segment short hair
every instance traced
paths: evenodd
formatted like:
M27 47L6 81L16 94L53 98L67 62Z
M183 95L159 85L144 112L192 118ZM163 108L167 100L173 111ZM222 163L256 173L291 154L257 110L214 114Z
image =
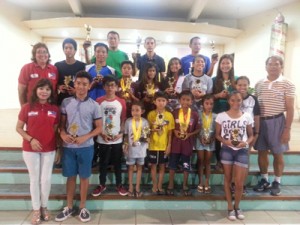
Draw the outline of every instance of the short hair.
M205 57L203 55L199 54L195 56L193 60L193 62L194 64L197 58L201 58L205 61L203 62L206 63Z
M94 46L94 52L95 52L97 47L104 47L106 50L108 54L108 46L106 44L102 43L98 42L100 43L96 43Z
M183 96L187 96L191 97L191 98L193 101L194 97L191 91L189 90L184 90L179 94L179 98L180 100Z
M67 44L68 42L68 44L72 44L75 50L77 51L77 43L74 39L70 38L67 38L63 41L62 46L63 50L66 43Z
M229 100L232 96L236 95L240 95L242 98L242 94L239 92L235 90L231 92L228 94L227 100Z
M39 101L39 99L37 95L37 89L40 87L48 86L51 90L51 93L49 98L48 101L47 99L48 103L53 104L55 103L54 92L52 82L47 78L42 78L37 82L32 91L32 93L30 101L30 106L32 107L33 104Z
M267 65L270 59L274 59L278 61L279 61L280 65L283 67L284 62L283 61L282 57L275 55L268 57L265 63Z
M145 110L145 107L143 102L141 101L133 101L131 104L131 109L132 107L133 106L135 105L141 107L142 110Z
M104 86L108 83L113 82L117 85L118 85L118 81L117 80L114 76L110 75L106 76L105 76L102 81L103 86Z
M44 43L39 42L34 45L33 46L32 51L32 55L31 60L35 62L36 63L37 63L36 56L36 52L38 48L45 48L48 54L48 59L47 64L50 63L51 60L50 59L51 56L50 55L47 45Z
M249 83L247 84L250 85L250 79L246 76L241 76L236 79L236 84L237 84L239 80L245 80Z
M123 62L122 60L121 67L122 69L123 65L127 65L125 64L131 65L132 69L134 69L134 65L132 61L128 60L124 60Z
M107 39L108 38L109 34L113 34L118 36L118 39L120 39L119 33L115 31L109 31L107 35Z
M156 100L158 98L165 98L168 102L168 98L169 99L167 94L165 92L159 91L155 93L154 96L154 100Z
M203 96L202 99L202 105L204 105L205 100L209 100L210 99L214 100L215 99L213 94L207 94Z
M199 39L200 41L200 37L196 36L195 36L191 38L189 44L190 46L192 44L195 39Z
M75 80L78 78L87 78L89 81L91 83L93 79L91 75L89 74L91 73L89 73L84 70L81 70L77 72L75 76Z
M156 39L153 37L150 36L146 37L144 42L145 44L147 40L154 40L155 45L156 43Z

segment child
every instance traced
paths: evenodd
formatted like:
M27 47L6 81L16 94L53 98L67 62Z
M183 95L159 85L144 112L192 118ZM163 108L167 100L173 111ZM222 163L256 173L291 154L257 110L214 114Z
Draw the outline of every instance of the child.
M196 140L196 144L195 148L199 151L197 152L198 160L198 168L199 184L197 188L198 192L203 193L211 193L211 188L209 184L210 174L210 166L212 154L215 149L215 120L217 115L212 112L213 107L214 103L214 99L213 95L209 94L203 97L202 105L204 110L199 113L199 122L201 130L197 139ZM205 167L205 185L203 185L202 179L204 172Z
M248 153L249 143L251 143L253 139L252 125L253 121L252 117L248 113L244 113L240 110L242 103L242 97L241 93L235 91L229 94L228 101L230 108L228 111L218 114L216 120L216 138L222 143L221 152L221 162L223 163L224 173L224 189L228 207L228 220L244 219L245 217L239 207L239 204L242 198L243 186L247 173L249 160ZM230 187L232 179L232 171L235 170L235 193L234 204L233 206Z
M126 118L126 105L125 100L120 98L115 95L117 88L117 82L116 78L110 76L106 76L103 80L103 84L106 94L96 100L100 106L101 117L103 122L103 130L102 134L97 137L96 144L98 146L100 159L99 162L99 179L100 185L92 192L92 196L98 196L102 194L102 192L106 190L106 183L107 169L110 162L112 162L114 169L116 180L116 189L120 195L125 196L128 194L126 189L122 186L121 169L121 163L123 154L122 147L124 127L125 122Z
M135 96L138 96L139 100L140 98L144 104L145 108L145 110L144 117L148 116L147 115L150 111L155 109L155 106L153 102L154 96L155 93L160 90L159 88L159 84L157 79L156 70L156 65L150 62L145 65L143 79L138 86L137 92Z
M172 132L174 128L174 120L173 115L169 112L165 110L168 100L167 94L162 92L157 92L154 96L154 103L157 109L150 111L147 117L151 128L150 142L149 147L148 156L151 167L152 189L152 193L157 194L163 194L163 187L162 189L164 175L165 171L165 164L167 161L167 157L170 153L171 148ZM157 165L159 165L159 178L157 183Z
M33 212L31 223L34 225L41 223L41 219L47 221L50 219L50 215L47 209L48 201L51 185L52 168L55 156L56 142L56 135L59 119L59 111L58 107L54 105L54 94L51 81L45 78L41 78L36 84L32 91L30 102L23 105L19 114L16 130L23 138L23 157L29 173L30 183L30 189Z
M134 101L138 101L140 100L136 97L134 95L136 87L135 83L132 82L132 77L134 66L132 62L128 60L121 62L121 65L122 77L119 82L120 84L120 86L116 94L118 97L123 98L126 102L126 106L127 110L126 114L126 118L129 118L131 115L131 103Z
M93 137L99 135L102 129L101 124L101 117L99 105L95 101L88 97L88 91L92 82L92 78L88 72L84 71L80 71L76 73L74 84L75 92L75 96L64 99L61 106L60 136L63 142L62 168L63 176L67 177L67 182L66 186L67 194L67 206L56 216L55 220L60 222L65 220L74 213L73 200L76 188L76 178L78 173L80 180L80 200L79 207L80 209L79 218L83 223L91 220L90 212L85 207L91 172L92 161L94 152L94 142Z
M175 128L173 134L171 149L171 152L169 160L169 184L165 194L170 195L174 195L174 179L175 171L180 161L183 166L184 175L183 186L183 195L187 196L191 195L188 185L188 177L191 167L191 156L193 151L194 141L195 141L194 137L200 130L198 123L198 116L197 112L191 110L192 100L193 102L193 94L189 91L184 91L179 94L179 102L182 108L174 110L173 114L175 122Z
M94 52L96 60L95 64L91 64L86 66L86 71L90 73L93 79L89 93L89 97L90 97L94 100L95 100L99 97L105 95L105 90L104 92L102 81L104 77L108 75L112 75L115 76L115 69L111 67L106 65L106 60L108 53L108 47L106 44L102 43L97 43L94 47Z
M149 124L147 120L141 117L142 113L143 113L144 109L143 103L139 101L132 102L131 114L132 112L132 118L127 119L125 123L125 128L124 135L125 133L124 144L124 152L126 155L126 163L129 167L128 172L128 179L129 185L128 196L132 196L141 197L142 193L140 187L142 173L142 169L146 155L146 151L148 147L148 137L150 133L150 129ZM135 193L133 187L133 176L134 164L137 168L136 182Z
M181 62L179 58L175 57L171 58L168 64L167 75L163 80L162 83L162 90L166 92L168 94L169 100L168 104L167 105L167 109L171 112L172 112L176 109L180 108L178 97L182 90L182 85L184 78L183 72L181 66Z
M209 94L212 93L213 84L212 79L212 78L205 74L204 74L203 70L205 66L205 58L201 55L197 55L194 59L193 64L193 68L194 68L192 73L187 75L184 80L182 86L182 90L190 90L194 96L195 101L192 108L197 111L201 110L201 100L205 94Z

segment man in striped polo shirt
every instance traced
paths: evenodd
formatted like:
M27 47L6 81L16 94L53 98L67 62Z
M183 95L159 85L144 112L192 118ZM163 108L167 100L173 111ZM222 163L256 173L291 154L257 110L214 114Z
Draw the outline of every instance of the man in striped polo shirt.
M255 88L259 103L261 113L260 118L260 129L258 137L254 147L258 152L258 162L261 175L261 179L258 184L254 187L254 191L262 192L271 189L270 191L271 195L276 196L281 195L280 186L280 182L284 167L284 162L283 153L289 150L289 146L291 127L294 115L294 106L295 86L292 82L288 80L282 75L283 65L283 59L277 56L271 56L266 61L266 69L268 76L257 83ZM268 167L269 163L268 158L268 149L272 153L274 160L273 166L275 177L271 185L268 178Z

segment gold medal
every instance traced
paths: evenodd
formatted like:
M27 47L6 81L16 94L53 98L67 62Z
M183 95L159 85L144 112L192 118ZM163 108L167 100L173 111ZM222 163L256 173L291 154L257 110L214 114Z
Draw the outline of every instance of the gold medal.
M190 121L191 114L191 110L189 107L187 114L184 114L183 111L182 107L179 111L179 117L180 133L180 138L184 139L186 137L187 131Z
M136 123L136 121L133 117L132 121L132 125L133 139L133 146L138 146L140 144L139 141L141 135L142 127L142 118L140 118L138 123L139 123L137 128Z

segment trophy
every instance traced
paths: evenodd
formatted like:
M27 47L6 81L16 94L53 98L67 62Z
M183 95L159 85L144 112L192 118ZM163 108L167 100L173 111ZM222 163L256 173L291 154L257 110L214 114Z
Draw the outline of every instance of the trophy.
M231 81L229 80L224 80L223 83L224 90L228 91L228 90L231 85Z
M158 135L161 135L163 130L164 122L164 115L162 114L157 114L156 118L156 122L155 126L156 124L156 128L158 131Z
M142 40L143 39L139 36L138 36L136 41L137 49L137 54L136 52L137 56L139 53L140 55L139 50Z
M179 126L180 124L180 131L179 136L182 140L183 139L186 137L187 133L187 131L188 125L184 123L180 123Z
M213 53L211 57L211 61L218 61L218 53L215 52L215 42L213 41L210 42L212 50Z
M64 79L64 83L67 89L69 88L70 82L72 81L72 77L70 74L69 76L65 76Z
M238 140L239 134L239 130L238 128L234 128L231 132L231 141L232 145L236 146L241 142Z
M206 144L210 144L211 143L210 130L211 129L204 128L202 135L202 139L205 145Z
M79 127L76 123L72 123L70 127L69 128L69 132L73 138L79 137L78 136L77 134Z
M194 82L193 88L199 91L201 91L201 80L200 79L196 79Z
M152 84L146 84L146 93L147 97L151 98L154 97L155 91L155 87L154 83Z
M132 144L132 146L137 147L135 146L140 146L141 144L141 142L139 141L134 141Z
M86 61L92 57L91 40L90 34L92 29L93 28L89 25L85 24L84 25L86 32L86 38L83 44L83 46L85 58Z
M132 78L127 78L125 81L125 88L124 93L125 91L124 96L126 99L130 97L129 92L130 94L132 80L130 79Z
M148 126L144 126L146 127L143 127L141 134L141 136L139 140L141 141L139 142L148 142L148 139L150 135L150 127Z
M106 123L105 125L105 129L106 135L107 135L109 139L113 139L114 137L114 136L112 132L113 127L114 127L112 123Z
M174 88L175 78L173 77L169 77L168 79L168 83L169 87L174 94L175 89L174 91Z

